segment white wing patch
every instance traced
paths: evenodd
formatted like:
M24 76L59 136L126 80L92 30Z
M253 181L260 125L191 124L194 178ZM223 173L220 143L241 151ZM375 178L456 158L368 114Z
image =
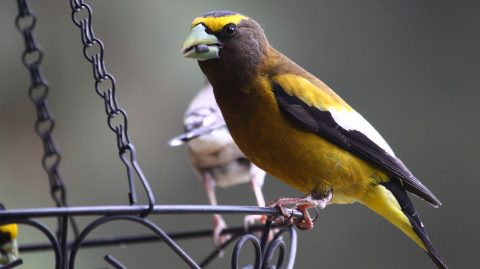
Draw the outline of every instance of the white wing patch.
M369 122L361 115L357 111L337 110L329 110L332 116L336 123L346 130L355 130L359 131L365 135L373 142L386 151L389 155L395 156L394 152L383 138Z

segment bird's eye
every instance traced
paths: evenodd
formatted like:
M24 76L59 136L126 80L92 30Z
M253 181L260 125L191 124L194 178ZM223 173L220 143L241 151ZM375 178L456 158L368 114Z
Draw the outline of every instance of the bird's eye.
M223 28L223 30L224 32L227 37L231 37L235 35L237 27L235 27L237 26L233 24L229 24L227 25Z

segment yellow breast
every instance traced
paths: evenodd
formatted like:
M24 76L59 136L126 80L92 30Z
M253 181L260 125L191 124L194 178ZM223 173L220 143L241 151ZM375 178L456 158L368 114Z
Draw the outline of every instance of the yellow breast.
M373 168L362 160L317 135L303 130L295 126L281 115L268 79L264 77L259 77L250 90L215 94L230 131L237 144L247 157L270 174L304 193L315 191L322 193L331 188L335 193L333 203L349 203L359 200L364 194L369 184L373 181L382 181L386 178L385 174Z

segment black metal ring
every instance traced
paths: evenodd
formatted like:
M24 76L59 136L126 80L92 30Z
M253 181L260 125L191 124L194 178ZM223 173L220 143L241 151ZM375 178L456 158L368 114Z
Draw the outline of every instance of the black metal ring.
M18 30L18 31L22 32L27 31L31 31L36 25L36 18L34 14L28 14L24 15L18 15L15 20L15 25ZM25 18L28 17L32 18L32 22L31 24L27 26L22 28L20 25L20 20ZM32 12L31 10L30 12Z
M297 245L297 233L293 226L291 225L282 229L277 233L275 235L273 239L274 240L275 240L281 237L284 233L288 232L290 239L290 245L288 253L289 253L287 263L285 267L285 269L293 269L294 267L296 257Z
M43 58L43 53L40 49L36 48L36 49L29 50L25 50L22 54L22 62L25 66L30 68L31 67L35 68L37 66L42 62ZM27 61L27 57L30 55L34 55L34 53L36 53L38 54L37 59L33 59L35 60L30 62Z
M87 4L83 3L79 4L78 3L76 7L72 6L72 13L71 15L73 23L79 27L81 26L81 21L77 21L75 18L75 15L82 10L86 9L88 13L88 16L84 19L82 21L86 19L90 20L91 22L92 10ZM72 0L74 1L76 0Z
M316 214L314 218L312 219L312 223L315 223L318 219L320 214L319 210L317 206L313 207L315 208Z
M273 258L274 252L275 254L276 249L279 249L280 252L279 255L275 268L282 268L283 263L284 261L286 249L285 244L283 240L279 238L277 238L270 243L266 250L264 254L262 266L261 268L263 269L267 269L270 262Z
M250 234L246 234L239 239L235 245L233 252L231 263L231 265L232 269L239 269L239 264L238 266L240 253L242 249L246 242L250 242L253 244L255 253L255 260L254 267L252 268L258 269L260 268L261 262L261 255L262 257L261 251L260 244L258 240L255 236Z

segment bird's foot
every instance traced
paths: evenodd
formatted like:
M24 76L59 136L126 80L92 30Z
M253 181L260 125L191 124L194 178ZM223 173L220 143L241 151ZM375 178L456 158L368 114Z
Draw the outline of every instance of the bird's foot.
M299 204L301 205L296 205L295 208L303 213L303 217L299 219L295 219L293 223L297 226L296 227L302 230L309 230L313 229L314 225L313 226L313 221L308 211L309 208L315 207L315 205L309 204Z
M273 222L279 225L286 226L291 225L293 222L293 216L288 213L286 205L296 204L297 198L277 198L277 199L273 201L266 204L267 207L271 207L279 209L281 215L277 216L269 216L268 219Z
M248 227L253 225L257 223L260 224L265 224L267 220L267 216L265 215L247 215L244 219L244 225L247 229L248 231Z
M288 225L295 224L298 229L305 230L309 230L313 228L313 221L308 212L308 208L314 208L318 207L322 209L330 202L333 197L333 191L329 191L323 195L319 195L316 191L304 197L298 198L279 198L267 204L268 207L277 207L282 215L269 218L278 225ZM304 214L302 218L295 218L289 214L286 207L288 205L294 205L295 209L300 211Z
M213 216L213 241L216 246L219 246L226 242L226 241L230 239L230 235L222 234L222 231L227 228L226 222L224 220L220 215L216 214L214 215Z
M313 222L308 212L308 208L314 207L314 205L305 202L304 198L279 198L269 203L268 202L267 207L274 207L279 209L281 215L274 217L270 217L272 221L279 225L286 226L294 224L300 229L304 230L313 228ZM287 205L291 205L295 205L295 209L297 209L303 213L303 217L299 219L300 218L294 218L293 215L289 214L287 210Z

